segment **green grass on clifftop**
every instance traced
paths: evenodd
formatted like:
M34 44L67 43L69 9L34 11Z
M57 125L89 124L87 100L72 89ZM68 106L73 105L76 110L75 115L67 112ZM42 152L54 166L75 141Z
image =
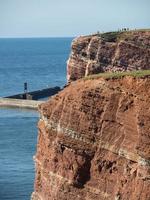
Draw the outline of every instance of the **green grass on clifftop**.
M131 35L136 32L146 32L150 31L150 29L138 29L136 30L128 30L116 31L101 33L99 33L99 36L104 40L102 41L109 42L115 42L119 40L124 39L129 37L129 39Z
M96 74L87 76L88 77L84 77L84 80L91 80L101 78L109 79L113 79L122 78L126 76L131 76L136 78L140 78L148 76L150 76L150 70L135 70L137 71L133 71L119 72L108 72Z

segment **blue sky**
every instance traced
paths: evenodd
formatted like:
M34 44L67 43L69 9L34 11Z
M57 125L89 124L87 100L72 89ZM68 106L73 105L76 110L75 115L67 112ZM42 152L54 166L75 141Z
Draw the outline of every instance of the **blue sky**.
M121 28L127 27L132 29L139 28L150 28L150 0L0 0L0 37L61 37L74 36L88 34L93 33L99 31L106 31L117 30Z

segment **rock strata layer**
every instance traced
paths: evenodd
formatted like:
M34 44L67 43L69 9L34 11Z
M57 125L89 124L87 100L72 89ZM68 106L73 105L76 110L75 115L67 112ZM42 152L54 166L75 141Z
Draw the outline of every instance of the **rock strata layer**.
M126 32L113 32L88 36L81 36L75 39L72 44L72 51L69 59L67 63L67 78L68 82L76 80L85 76L102 72L111 71L115 72L118 71L129 71L143 69L150 69L150 31L128 31Z
M150 77L141 78L125 77L120 79L112 79L108 80L100 78L92 80L79 80L72 83L57 95L47 102L40 106L40 120L38 125L39 129L37 151L35 157L36 172L35 183L35 189L31 200L150 200L150 105Z

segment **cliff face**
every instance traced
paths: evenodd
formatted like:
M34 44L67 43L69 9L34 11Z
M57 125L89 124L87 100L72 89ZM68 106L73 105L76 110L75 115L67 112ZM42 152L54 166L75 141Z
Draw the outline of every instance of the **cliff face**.
M67 66L67 76L68 82L73 81L82 77L92 74L108 71L128 71L140 69L150 69L150 31L131 31L127 32L115 32L86 36L79 37L74 40L72 44L72 50Z
M61 92L46 103L42 104L40 108L40 114L38 142L35 159L36 167L35 190L32 196L32 200L146 200L150 199L150 106L150 77L142 78L125 77L120 79L112 79L108 80L100 78L92 80L81 80L73 82ZM144 54L144 60L148 54Z

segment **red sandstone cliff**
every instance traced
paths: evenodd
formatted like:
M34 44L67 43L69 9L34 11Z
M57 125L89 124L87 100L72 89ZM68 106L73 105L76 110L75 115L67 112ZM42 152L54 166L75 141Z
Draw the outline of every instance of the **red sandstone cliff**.
M141 78L125 77L118 79L111 79L109 80L100 78L92 80L81 80L73 82L61 92L46 103L41 105L40 110L39 132L37 150L35 158L36 167L35 188L32 198L34 200L150 200L150 92L150 77ZM143 59L146 59L147 53L143 55Z
M82 77L92 74L108 71L124 71L129 70L127 71L142 69L150 69L150 31L137 31L117 32L113 32L88 36L82 36L75 39L72 44L72 50L67 66L67 76L68 82L73 81Z

